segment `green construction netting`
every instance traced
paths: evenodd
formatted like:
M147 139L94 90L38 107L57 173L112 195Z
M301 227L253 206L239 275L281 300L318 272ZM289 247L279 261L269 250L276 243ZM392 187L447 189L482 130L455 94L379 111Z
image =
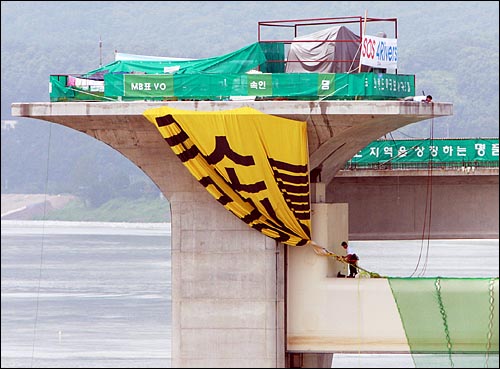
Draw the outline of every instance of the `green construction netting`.
M269 43L261 42L260 44L266 58L266 62L262 65L260 70L265 73L285 73L285 50L284 43L280 42L275 42Z
M158 74L163 74L170 70L175 72L176 74L205 72L210 73L234 74L244 73L252 69L256 68L267 60L263 49L259 43L254 43L245 47L230 53L220 56L208 58L192 60L158 61L151 61L119 60L90 71L82 76L84 78L97 78L101 79L106 73L131 73Z
M498 367L499 363L499 278L388 278L397 305L410 349L416 367L429 367L433 368L444 367Z
M50 75L50 96L51 101L92 100L173 100L177 99L202 100L229 100L233 97L248 96L264 99L269 98L277 98L311 100L324 99L396 99L415 95L415 77L411 75L372 73L335 74L331 73L285 73L285 48L282 42L257 42L235 51L221 56L194 60L119 60L103 66L82 75Z
M484 162L496 162L498 167L499 155L499 142L498 138L485 139L481 138L475 138L473 139L440 139L402 140L384 140L374 141L361 150L348 162L348 166L359 166L357 167L370 166L373 164L383 164L393 166L397 166L398 163L428 163L432 161L440 163L467 163L479 165Z

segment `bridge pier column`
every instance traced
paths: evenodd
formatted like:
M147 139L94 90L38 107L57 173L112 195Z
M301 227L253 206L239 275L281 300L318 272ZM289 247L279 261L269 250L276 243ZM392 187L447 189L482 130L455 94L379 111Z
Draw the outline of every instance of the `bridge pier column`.
M327 203L323 201L314 201L313 197L311 219L312 239L318 244L339 255L344 255L345 251L341 246L342 241L348 241L349 232L348 215L348 203ZM347 266L341 262L336 262L331 259L327 264L326 276L331 277L336 277L338 272L346 275L347 271ZM316 193L316 199L324 199L325 187L323 183L311 183L312 193Z
M317 182L315 183L311 183L310 185L311 197L311 202L314 203L324 203L326 200L326 184L321 182Z
M284 367L285 352L284 329L284 248L273 240L252 229L217 203L200 185L200 192L177 192L170 198L172 221L172 367Z
M313 325L319 332L323 323L320 317L313 313L310 305L311 301L324 300L325 297L319 297L314 295L317 286L323 283L328 277L335 278L339 271L345 274L344 267L341 263L315 254L311 247L290 247L288 254L287 281L287 339L288 361L291 367L314 368L331 367L332 354L326 353L305 352L294 349L297 343L301 347L305 344L301 340L305 332ZM312 203L312 214L311 218L312 238L316 243L341 256L345 252L341 246L342 241L348 241L348 203ZM336 306L331 306L331 316L335 316ZM342 305L343 301L338 300L338 305Z

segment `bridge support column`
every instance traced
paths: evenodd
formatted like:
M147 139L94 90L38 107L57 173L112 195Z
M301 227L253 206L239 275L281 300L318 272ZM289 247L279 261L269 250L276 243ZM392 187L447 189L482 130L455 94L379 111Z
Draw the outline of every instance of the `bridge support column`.
M325 247L336 254L340 255L344 255L345 251L341 246L342 241L348 241L349 230L348 221L348 203L312 203L312 215L311 219L312 225L312 239L321 246ZM347 266L341 262L336 262L332 259L327 263L328 267L326 273L326 277L336 277L338 272L345 274L347 273Z
M328 260L324 257L316 255L310 247L290 247L288 253L287 284L287 337L299 336L303 329L299 322L312 321L318 325L317 329L321 330L322 323L320 317L310 315L307 306L310 302L302 298L308 295L308 291L314 291L317 284L322 282L328 277L335 278L338 272L345 274L344 265L333 260ZM348 239L348 203L312 203L312 239L317 243L335 253L341 255L345 252L341 246L341 242ZM332 353L317 353L293 352L294 342L288 339L287 346L290 351L288 361L291 367L316 368L331 367ZM335 306L331 306L331 314L335 316ZM337 302L342 305L342 301Z
M172 367L284 367L285 352L284 327L284 249L273 240L252 229L217 203L200 185L200 192L177 192L170 198L172 218Z
M324 203L326 200L326 184L321 182L315 182L317 183L312 183L310 184L311 194L311 202L314 203Z

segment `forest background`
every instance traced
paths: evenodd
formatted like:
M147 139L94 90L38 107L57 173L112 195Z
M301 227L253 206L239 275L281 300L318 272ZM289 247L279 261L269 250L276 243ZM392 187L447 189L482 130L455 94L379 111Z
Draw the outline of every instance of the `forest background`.
M156 186L142 171L114 149L84 134L65 127L34 119L12 118L11 103L49 101L48 86L50 74L84 73L113 61L115 51L134 54L191 58L203 58L222 55L234 51L257 41L258 22L266 20L353 16L365 16L398 19L398 73L416 75L416 91L432 95L435 101L454 103L454 116L439 119L433 127L433 138L499 137L499 1L422 2L362 1L162 1L89 2L85 1L1 1L1 186L3 214L4 195L23 194L63 194L72 199L60 209L54 209L43 217L66 220L137 221L157 222L170 220L169 205ZM411 125L392 133L393 138L429 138L429 120ZM368 34L377 34L377 29L367 29Z

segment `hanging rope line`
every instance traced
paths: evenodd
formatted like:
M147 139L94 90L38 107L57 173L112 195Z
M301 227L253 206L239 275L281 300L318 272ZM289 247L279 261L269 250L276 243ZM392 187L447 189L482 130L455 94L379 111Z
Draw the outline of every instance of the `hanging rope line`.
M44 256L45 223L47 204L48 181L49 177L50 155L51 140L52 130L52 124L49 123L49 129L47 151L46 171L44 187L43 217L42 220L42 232L41 241L40 258L38 280L36 295L36 304L33 331L31 362L30 367L33 368L35 352L35 348L37 332L39 309L40 295L42 275Z
M385 276L381 276L379 273L369 271L361 267L356 264L351 264L342 256L334 253L321 246L317 245L314 241L311 241L310 244L316 254L322 256L330 257L338 261L347 265L351 265L355 267L358 271L360 277L369 278L385 278Z
M361 351L362 343L362 326L361 295L361 291L360 289L361 281L358 277L357 286L357 340L357 344L358 348L357 353L358 365L356 367L361 368L361 361L362 349Z
M347 265L353 265L357 270L360 276L361 277L378 278L382 278L378 273L372 272L360 267L356 264L351 264L347 262L343 256L334 253L321 246L317 245L313 240L308 244L311 245L314 251L317 255L329 257L333 258L338 261ZM330 94L324 96L316 101L313 107L311 107L307 118L305 122L312 123L312 109L318 107L320 102L332 95L337 91L346 87L348 85L346 84L339 88ZM324 162L322 162L317 165L320 165Z
M428 219L427 242L426 249L424 266L420 274L421 277L425 274L428 264L428 260L430 248L431 229L432 219L432 208L433 200L432 202L433 192L433 188L432 184L433 180L433 166L432 155L429 155L427 190L428 206L429 206L428 213L429 214ZM433 145L434 133L433 134L434 127L434 119L432 119L430 126L430 147L435 146Z
M352 264L348 263L346 259L342 256L334 253L321 246L317 245L313 240L309 243L317 255L323 256L330 257L348 266L351 265L355 267L360 277L369 278L385 278L378 273L369 271L361 267L356 264ZM315 101L315 104L310 109L308 116L306 120L307 123L312 123L312 112L313 108L317 108L320 102L332 95L336 92L348 86L348 84L345 84L337 89L331 93L322 97ZM323 162L319 163L320 166Z
M110 98L106 96L94 94L83 90L76 89L71 87L67 87L68 89L79 93L88 95L90 96L99 98L104 99L111 101L119 101L118 99Z
M491 278L489 281L489 317L487 337L485 367L489 369L489 355L491 348L491 343L493 334L494 320L495 301L494 296L494 291L495 279Z
M432 215L432 198L433 160L431 152L429 152L428 166L427 171L427 181L425 203L423 224L419 256L415 268L409 277L413 277L421 265L421 269L418 275L420 277L424 275L427 269L430 247L430 238ZM334 254L334 253L324 248L319 246L314 247L314 251L319 255L332 257L341 262L350 265L342 256ZM360 276L365 276L367 275L373 278L378 278L381 276L377 273L371 272L364 269L355 264L351 264L360 272ZM430 144L429 147L433 148L434 130L434 118L432 118L430 124L429 140ZM329 95L324 96L316 101L315 107L319 106L319 103L332 94L346 86L343 86L338 89ZM400 152L394 157L389 159L386 163L389 163L393 160L405 154L404 152ZM309 123L312 122L312 106L308 118L305 120ZM410 150L418 146L418 143L410 148ZM391 132L390 134L393 141L395 141ZM424 241L426 241L425 252L424 250ZM427 139L425 139L420 142L422 143Z
M415 268L409 277L413 277L417 271L420 265L423 256L424 240L427 239L427 243L422 268L418 275L419 276L423 276L426 271L428 263L428 259L430 247L430 233L432 214L432 188L433 168L432 155L429 151L426 193L422 234L421 239L421 243L419 255ZM429 139L430 144L429 147L432 148L433 146L433 133L434 119L431 119ZM426 235L426 229L427 231L427 238Z
M447 346L449 360L452 368L454 367L454 363L452 357L452 345L447 320L447 316L442 299L441 292L441 290L440 277L437 277L435 283L435 287L437 295L437 298L439 306L439 311L440 311L444 327L445 334Z

